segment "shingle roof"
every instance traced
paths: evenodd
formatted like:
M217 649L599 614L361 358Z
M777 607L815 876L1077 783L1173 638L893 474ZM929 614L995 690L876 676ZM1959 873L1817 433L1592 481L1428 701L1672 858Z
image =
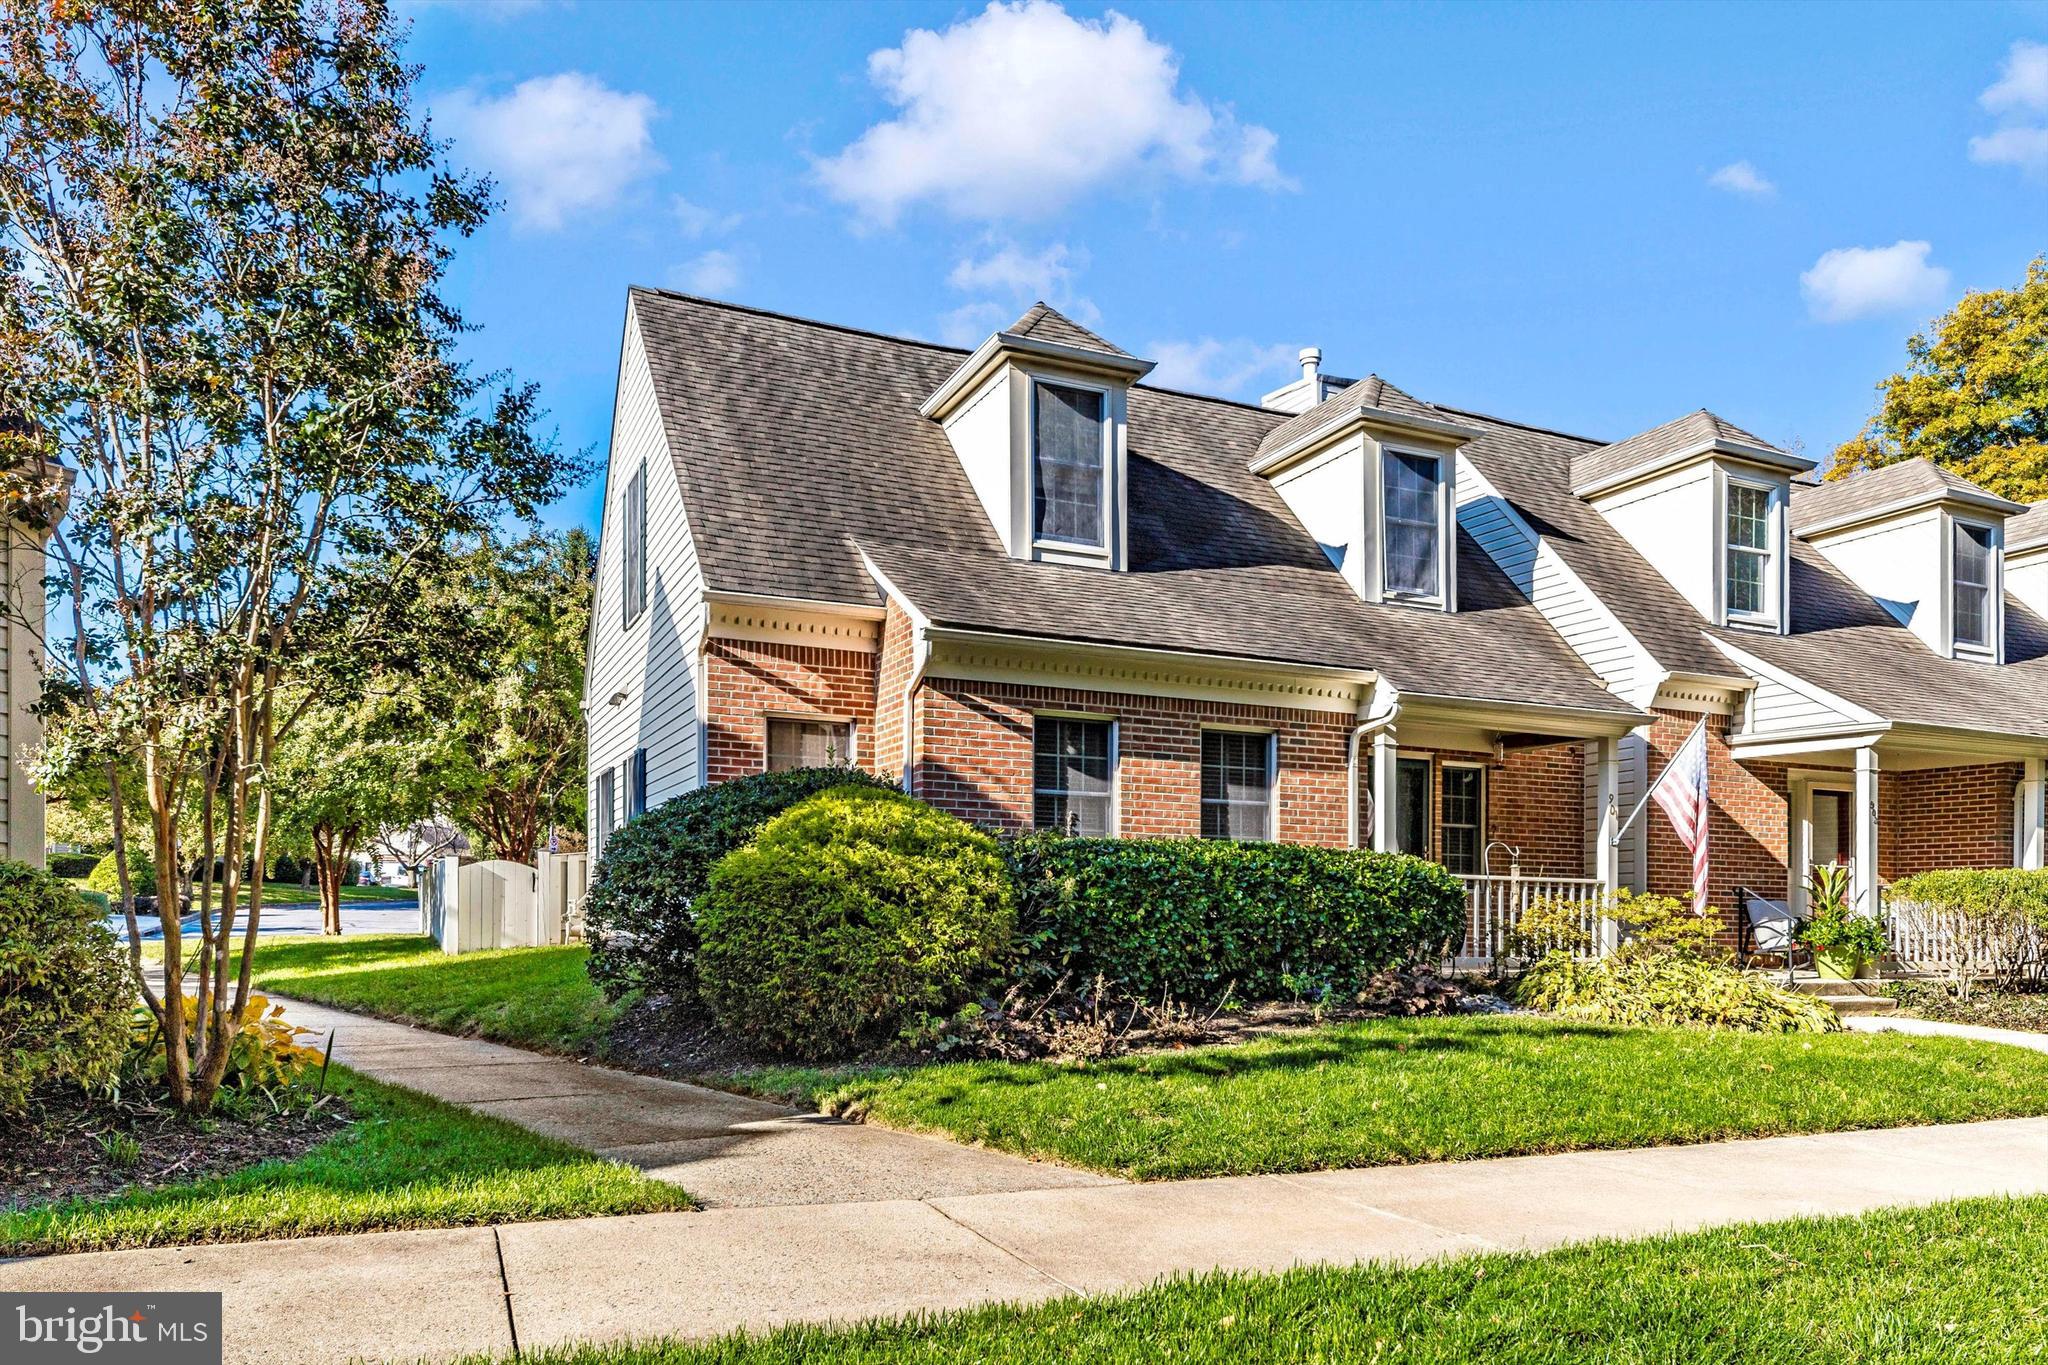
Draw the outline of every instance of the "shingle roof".
M2005 547L2008 552L2034 547L2048 542L2048 500L2031 504L2025 512L2014 516L2007 521L2005 527Z
M1995 510L2001 506L2016 513L2022 505L2011 503L1922 457L1856 473L1845 478L1794 489L1791 505L1791 530L1800 535L1810 528L1857 518L1889 507L1954 498Z
M1671 456L1721 443L1785 455L1773 445L1713 413L1701 409L1616 443L1589 450L1574 460L1570 479L1574 488L1588 488L1637 468L1653 466Z
M1105 352L1120 357L1133 358L1130 354L1068 318L1042 301L1038 301L1005 332L1079 348Z
M1258 446L1257 455L1263 457L1320 428L1340 414L1354 412L1361 408L1375 408L1402 415L1440 422L1450 421L1440 409L1409 394L1375 374L1351 383L1322 402L1280 424L1265 436Z
M940 426L917 415L918 402L959 365L962 352L639 288L631 294L707 588L871 605L879 599L861 550L933 621L982 629L1381 671L1403 690L1468 699L1580 707L1630 715L1468 538L1460 540L1460 613L1447 614L1362 603L1266 480L1248 471L1250 456L1281 415L1235 403L1137 386L1130 393L1129 497L1130 573L1017 562L1005 554ZM802 376L802 383L759 383L762 374Z

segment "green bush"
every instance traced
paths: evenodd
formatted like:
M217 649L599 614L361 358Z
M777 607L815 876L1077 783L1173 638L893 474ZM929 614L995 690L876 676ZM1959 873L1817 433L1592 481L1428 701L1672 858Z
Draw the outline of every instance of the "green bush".
M1832 1009L1818 999L1782 989L1753 974L1713 963L1687 952L1625 948L1598 960L1579 960L1564 952L1551 952L1532 965L1515 986L1515 999L1525 1006L1574 1019L1615 1025L1715 1028L1764 1033L1827 1032L1841 1027Z
M0 1119L23 1112L37 1089L62 1082L93 1088L113 1078L127 1047L133 1002L127 964L115 937L105 926L100 913L52 875L17 862L0 861Z
M1977 917L2019 919L2048 931L2048 871L2021 869L1944 869L1918 873L1893 883L1886 894L1891 901L1912 903L1932 910L1955 912Z
M697 932L692 909L720 858L750 841L766 822L805 799L834 787L863 786L894 791L894 786L854 768L830 767L778 771L719 783L668 801L610 835L582 907L590 950L587 967L592 980L613 997L635 988L681 994L693 991Z
M831 1058L892 1039L923 1016L947 1012L972 996L975 986L1001 964L1015 930L1009 886L995 840L967 824L900 793L855 785L831 789L794 806L765 825L751 844L722 858L697 902L699 990L723 1029L787 1053L813 1059Z
M149 852L139 847L131 847L127 854L129 874L134 894L138 896L156 894L157 890L153 859ZM87 889L103 893L118 902L121 891L116 855L111 851L98 859L88 875L86 882Z
M1183 839L1077 839L1035 834L1004 843L1015 888L1026 969L1085 988L1099 976L1116 993L1157 1002L1163 995L1194 1002L1215 1000L1228 987L1245 999L1354 993L1378 971L1442 951L1462 930L1467 902L1462 884L1441 866L1405 855L1282 844Z
M100 856L88 853L58 853L48 856L48 869L52 875L64 879L84 878L89 876L99 864Z
M1894 883L1885 895L1891 918L1968 945L1967 953L1951 953L1944 968L1954 991L1967 997L1979 972L2005 987L2042 979L2048 968L2041 946L2048 933L2048 871L2016 869L1944 869L1919 873Z

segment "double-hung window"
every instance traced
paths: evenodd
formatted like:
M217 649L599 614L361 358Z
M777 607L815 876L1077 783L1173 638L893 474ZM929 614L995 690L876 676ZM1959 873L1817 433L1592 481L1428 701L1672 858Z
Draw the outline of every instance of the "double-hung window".
M1441 597L1442 495L1442 460L1431 456L1388 450L1383 456L1384 588L1390 596L1432 599Z
M774 771L814 767L845 766L851 763L850 725L837 722L771 718L767 722L767 770Z
M646 522L646 466L644 461L628 480L623 509L622 616L624 626L631 626L645 609L647 601Z
M1105 546L1104 492L1106 484L1105 396L1102 392L1040 382L1034 386L1033 451L1033 535L1038 540L1098 547Z
M645 813L647 808L647 752L643 747L632 752L629 767L629 791L628 820L636 818Z
M1445 764L1441 776L1441 823L1442 863L1451 872L1464 875L1480 874L1483 858L1485 807L1485 770L1479 766Z
M1992 593L1994 580L1993 533L1989 527L1957 521L1954 526L1953 581L1954 605L1954 638L1958 646L1988 649L1992 646Z
M1080 836L1106 837L1112 834L1113 753L1111 724L1107 721L1058 717L1037 717L1034 729L1034 827Z
M1725 592L1727 614L1732 618L1775 617L1769 598L1773 554L1771 524L1771 492L1765 488L1731 481L1727 488Z
M1271 838L1273 736L1265 734L1210 730L1202 733L1201 774L1201 831L1204 839L1263 840Z
M616 826L617 820L616 791L616 771L608 766L597 774L596 786L595 853L601 856L610 834Z

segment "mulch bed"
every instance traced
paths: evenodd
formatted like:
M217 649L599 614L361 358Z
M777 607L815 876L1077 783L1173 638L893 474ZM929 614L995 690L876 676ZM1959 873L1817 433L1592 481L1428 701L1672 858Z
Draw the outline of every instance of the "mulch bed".
M355 1119L338 1097L328 1096L317 1104L245 1119L218 1113L197 1125L175 1111L151 1103L91 1104L77 1096L49 1101L22 1124L0 1127L0 1210L78 1199L102 1199L130 1191L180 1184L242 1170L269 1161L296 1158L347 1129Z
M1901 981L1888 984L1884 989L1898 1001L1901 1011L1925 1019L2023 1031L2048 1032L2048 988L2040 985L2006 990L1983 984L1975 988L1966 999L1958 999L1939 981Z

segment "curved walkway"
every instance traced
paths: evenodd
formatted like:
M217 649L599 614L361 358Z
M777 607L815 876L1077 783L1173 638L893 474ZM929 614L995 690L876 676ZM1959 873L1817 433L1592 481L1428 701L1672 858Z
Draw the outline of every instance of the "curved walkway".
M1895 1015L1854 1016L1844 1021L1846 1028L1862 1032L1896 1032L1927 1036L1949 1036L2018 1047L2048 1054L2048 1034Z

